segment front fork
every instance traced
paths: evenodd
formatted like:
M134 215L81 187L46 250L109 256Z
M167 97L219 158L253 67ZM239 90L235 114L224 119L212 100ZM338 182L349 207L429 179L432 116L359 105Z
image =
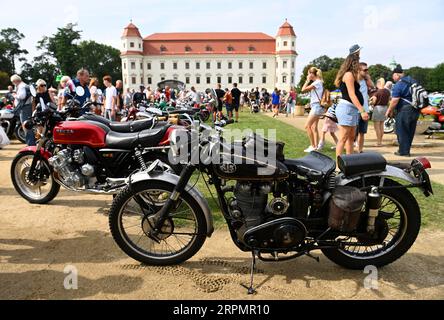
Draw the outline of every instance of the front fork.
M29 172L29 180L33 182L37 182L41 179L44 177L38 176L37 177L36 167L39 160L43 160L42 153L41 155L41 150L45 144L47 139L43 138L41 139L40 139L35 152L31 166ZM42 173L42 171L39 172Z
M181 195L185 190L188 184L188 183L196 169L196 165L189 164L184 167L181 173L180 178L178 182L171 195L162 208L159 213L159 217L155 223L153 231L151 232L151 236L156 237L159 235L164 224L169 215L170 211L176 206L179 199Z

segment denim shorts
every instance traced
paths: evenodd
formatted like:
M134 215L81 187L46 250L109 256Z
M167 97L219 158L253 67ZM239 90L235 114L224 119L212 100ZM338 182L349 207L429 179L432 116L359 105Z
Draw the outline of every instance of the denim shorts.
M338 125L343 126L350 127L354 127L358 126L359 122L360 115L359 111L354 105L349 102L344 100L340 100L340 101L336 108L336 114L338 121Z
M319 117L324 115L325 114L325 110L324 109L319 103L316 103L311 105L311 109L310 116L317 116Z

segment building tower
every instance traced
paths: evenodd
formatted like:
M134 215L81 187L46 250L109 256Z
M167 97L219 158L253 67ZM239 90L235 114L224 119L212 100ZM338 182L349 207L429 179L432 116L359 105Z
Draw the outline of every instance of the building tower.
M295 86L295 80L296 60L297 56L296 47L296 35L292 26L286 20L284 24L279 28L278 34L276 37L276 85L279 89L289 91L292 86Z
M138 89L139 86L145 83L144 75L143 54L144 49L143 40L138 28L131 22L125 29L121 38L122 42L122 62L123 80L125 87L128 87L132 89Z

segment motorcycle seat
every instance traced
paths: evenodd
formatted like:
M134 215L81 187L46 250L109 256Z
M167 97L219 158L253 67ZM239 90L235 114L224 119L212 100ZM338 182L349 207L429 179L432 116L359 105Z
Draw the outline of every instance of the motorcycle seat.
M154 122L154 119L143 119L145 120L140 120L129 122L112 122L108 125L112 131L123 133L135 132L139 132L151 128Z
M331 175L336 169L336 163L330 158L320 153L316 152L313 152L303 158L299 159L288 159L284 161L284 163L290 171L306 177L310 180L319 182Z
M121 133L112 131L107 134L106 139L106 144L108 148L128 150L133 149L137 147L154 147L158 146L162 139L165 135L169 127L170 126L165 126L154 129L148 130L144 130L140 132L128 133Z
M113 131L121 133L140 132L140 131L148 129L152 127L154 119L148 119L140 120L129 122L113 122L101 116L91 113L87 113L78 119L81 120L93 121L101 123L109 127Z

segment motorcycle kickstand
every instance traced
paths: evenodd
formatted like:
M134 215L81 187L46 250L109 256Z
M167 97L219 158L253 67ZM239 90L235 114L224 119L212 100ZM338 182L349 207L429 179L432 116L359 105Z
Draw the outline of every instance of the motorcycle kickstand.
M257 251L253 251L252 254L251 270L250 275L250 286L248 289L248 295L252 295L257 293L253 286L254 278L254 274L256 267L256 256L258 256L259 252Z

